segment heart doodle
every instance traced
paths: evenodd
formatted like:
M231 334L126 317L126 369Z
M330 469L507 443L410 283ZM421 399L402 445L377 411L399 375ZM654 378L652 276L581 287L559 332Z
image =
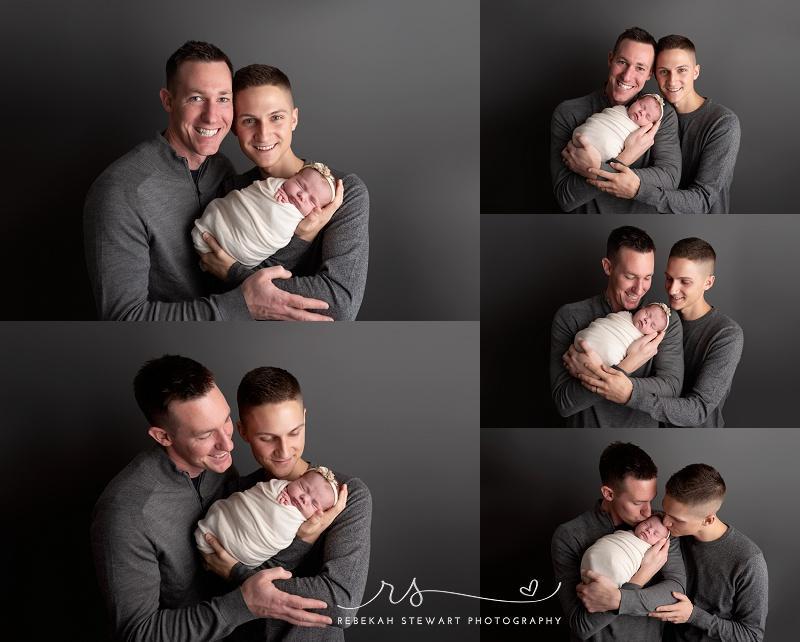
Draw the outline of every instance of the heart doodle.
M538 589L538 580L534 579L533 578L527 587L525 586L520 587L519 592L523 595L530 597L534 596Z

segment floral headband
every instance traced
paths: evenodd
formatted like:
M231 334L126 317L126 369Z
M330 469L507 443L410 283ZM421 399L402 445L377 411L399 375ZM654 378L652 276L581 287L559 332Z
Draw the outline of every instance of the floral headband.
M316 472L321 475L330 485L333 491L334 497L334 505L338 500L338 490L339 484L335 477L334 473L328 468L324 466L310 466L306 472Z
M651 306L655 305L660 307L665 312L667 321L667 326L668 328L671 315L671 308L667 305L661 302L650 302L645 307Z
M654 93L646 93L648 94L643 94L639 96L639 100L645 97L652 97L656 100L659 105L661 109L661 118L663 118L665 106L664 100L661 95Z
M310 162L305 164L301 167L300 171L307 168L310 168L315 170L323 176L331 189L332 198L331 200L335 199L336 191L336 187L334 178L329 167L322 163L318 162Z

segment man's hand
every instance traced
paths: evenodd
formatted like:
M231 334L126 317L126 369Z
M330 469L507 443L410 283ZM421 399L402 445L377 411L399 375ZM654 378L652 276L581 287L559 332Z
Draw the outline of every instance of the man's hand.
M621 591L611 579L594 571L584 570L581 574L583 582L577 586L576 591L584 606L589 613L601 612L618 610L621 602Z
M254 319L313 321L333 321L330 317L308 311L310 310L327 310L329 306L326 302L282 291L272 283L273 279L287 279L291 277L291 273L280 265L259 270L247 278L242 284L242 290L249 312Z
M295 626L314 627L323 627L332 623L331 618L317 613L311 613L306 609L322 609L327 608L326 603L319 600L305 598L287 593L274 586L274 580L289 579L292 574L280 567L261 571L247 579L241 586L242 595L247 606L253 615L260 618L272 618L284 620Z
M341 179L337 180L335 195L333 201L321 209L317 207L299 222L295 230L295 235L307 242L311 243L321 230L330 220L335 212L341 205L343 201L343 184Z
M664 565L668 559L669 547L669 537L661 539L654 544L645 554L639 568L635 574L631 577L630 582L641 586L646 585Z
M339 515L346 505L347 496L348 492L346 484L342 484L339 490L339 495L336 504L326 511L319 510L305 521L300 527L297 532L297 537L303 541L312 544L316 541L322 532L328 528L335 518Z
M655 123L651 123L643 126L628 135L624 143L623 151L616 156L621 162L630 165L640 158L654 143L655 136L661 124L661 119Z
M599 152L595 147L588 143L582 135L577 135L576 140L580 145L575 145L571 140L561 152L562 160L570 170L587 178L593 177L588 172L589 168L599 168L602 162Z
M230 577L230 572L238 561L228 553L212 533L206 533L204 537L207 543L214 549L214 553L203 553L204 564L208 570L210 570L224 579L228 580Z
M581 349L579 351L573 344L562 357L562 362L571 376L578 378L580 374L591 375L592 373L587 366L591 364L595 364L602 365L602 361L597 353L590 349L585 340L580 340L578 343Z
M684 594L677 592L672 592L673 597L679 601L672 605L666 605L657 607L656 611L648 614L651 617L676 624L681 624L688 621L693 610L693 605L689 598Z
M640 368L656 355L659 346L665 336L665 331L657 333L645 335L636 340L629 346L624 359L617 366L627 372L632 373Z
M617 171L615 174L598 168L591 168L587 170L590 177L587 182L601 191L617 198L628 199L634 198L638 192L640 185L640 180L637 174L621 163L613 162L609 165Z
M586 368L590 371L590 375L580 374L578 378L584 387L608 400L618 404L625 404L630 400L633 388L631 380L621 371L603 365L599 368L592 364L586 364Z
M226 280L229 269L235 263L235 259L225 252L218 243L214 236L207 232L202 233L203 240L209 247L211 251L204 253L199 253L201 262L200 266L202 270L211 274L222 281Z

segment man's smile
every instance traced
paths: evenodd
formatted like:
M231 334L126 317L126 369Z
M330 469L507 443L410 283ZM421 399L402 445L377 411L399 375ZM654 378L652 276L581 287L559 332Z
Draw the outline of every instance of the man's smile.
M220 128L214 129L199 128L195 128L195 131L199 133L203 137L212 137L216 135L220 130Z

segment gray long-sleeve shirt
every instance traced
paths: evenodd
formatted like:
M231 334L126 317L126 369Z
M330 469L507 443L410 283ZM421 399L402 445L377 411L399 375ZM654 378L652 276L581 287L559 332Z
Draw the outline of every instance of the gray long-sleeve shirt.
M678 189L668 189L652 184L642 184L636 198L654 207L661 213L692 214L719 213L730 213L730 189L741 138L740 123L735 113L723 106L708 99L695 111L678 115L682 164L682 174Z
M274 284L280 289L307 297L321 299L329 304L328 310L323 313L337 320L355 320L363 298L367 279L369 248L369 195L365 184L354 174L332 170L335 176L342 177L344 192L343 202L331 219L310 244L295 235L288 245L260 264L259 268L281 265L293 273L293 278L286 280L275 280ZM257 167L244 174L236 177L226 184L226 189L241 189L262 178ZM228 277L229 283L239 283L253 272L237 262L231 267Z
M250 622L236 631L235 640L298 642L331 642L344 640L344 629L349 625L345 618L351 618L357 614L357 610L344 610L336 606L353 607L361 605L367 579L369 562L372 503L370 492L364 482L357 478L349 478L336 472L336 479L348 485L348 498L344 509L314 544L310 545L296 538L290 547L259 568L282 566L293 572L293 578L274 582L278 588L292 594L326 601L328 608L319 612L332 618L333 626L322 628L295 627L283 621L270 619ZM262 468L240 480L239 490L244 490L269 478ZM241 582L258 570L238 564L231 575L235 581Z
M673 603L672 591L684 592L686 584L686 575L678 538L670 542L668 560L649 586L642 588L635 584L627 583L621 586L621 600L618 612L588 613L575 593L575 588L581 581L580 566L583 553L601 537L622 528L631 528L627 525L615 526L609 514L602 511L600 499L594 508L557 527L552 537L551 554L555 579L562 583L559 593L559 598L571 631L571 640L592 640L596 642L617 642L622 641L651 642L660 641L663 627L660 621L646 616L660 604Z
M672 397L679 396L683 380L683 355L681 322L676 314L671 315L669 326L656 354L649 362L631 374L633 387L631 399L626 405L610 402L582 386L580 380L572 377L562 364L562 357L572 344L576 333L587 326L594 320L613 312L603 293L590 299L562 306L554 316L551 333L550 371L551 393L559 414L566 419L569 427L658 427L658 422L649 415L636 408L641 397L653 395Z
M630 401L629 405L670 426L713 427L724 427L724 421L722 413L723 405L729 394L736 369L741 357L744 341L742 329L737 323L713 307L709 312L698 319L690 321L682 320L685 372L683 389L680 397L662 397L655 394L642 395Z
M656 213L656 208L639 198L643 188L646 194L649 187L670 191L678 186L681 173L681 155L678 132L678 120L672 105L665 105L664 115L652 147L641 157L630 166L640 179L639 191L634 199L620 199L609 195L586 183L585 178L570 171L563 163L560 155L565 146L571 141L573 130L593 114L613 105L608 100L604 88L585 96L560 103L554 111L551 122L550 167L555 199L562 211L580 213ZM603 169L614 172L610 166L604 164Z
M763 641L768 608L768 575L766 563L762 552L749 538L729 525L722 537L710 542L701 542L693 537L680 537L687 573L687 595L694 604L688 623L669 627L669 638L681 642L758 642Z
M198 256L193 247L190 234L194 221L213 198L217 197L223 181L234 173L230 163L221 153L207 158L199 170L197 182L193 179L185 158L179 157L160 133L113 163L96 179L87 196L84 211L84 235L87 266L100 318L106 320L251 320L241 289L222 284L200 270Z
M203 568L193 535L197 522L213 502L229 493L235 487L236 471L232 468L222 475L205 470L197 490L188 474L177 469L162 447L156 445L139 455L109 483L95 506L91 527L91 543L99 585L107 606L115 639L146 642L206 641L219 640L233 631L237 626L254 618L247 607L239 589L232 589Z

